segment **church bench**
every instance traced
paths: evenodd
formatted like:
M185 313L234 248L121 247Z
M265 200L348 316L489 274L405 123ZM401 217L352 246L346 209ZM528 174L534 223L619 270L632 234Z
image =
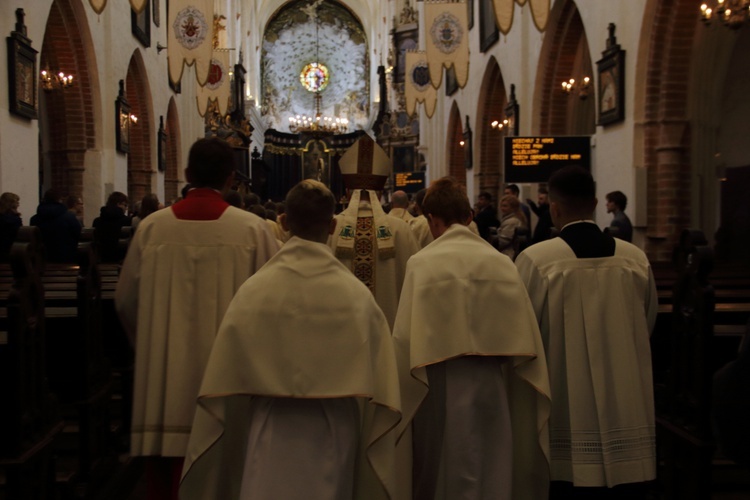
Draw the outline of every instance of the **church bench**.
M44 325L42 291L34 263L34 254L39 237L37 228L22 228L26 241L13 244L9 263L0 264L0 399L3 403L3 409L0 413L0 472L0 497L11 498L53 498L53 443L62 428L55 399L48 390L45 366Z

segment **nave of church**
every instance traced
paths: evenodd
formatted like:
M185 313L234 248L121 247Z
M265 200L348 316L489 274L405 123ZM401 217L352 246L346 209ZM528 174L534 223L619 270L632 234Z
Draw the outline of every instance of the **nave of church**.
M0 57L0 191L18 194L20 216L25 227L48 189L83 199L83 227L89 227L112 192L123 192L134 203L150 192L169 204L187 183L184 171L190 147L198 137L223 137L234 147L238 166L235 188L278 202L300 179L320 179L341 199L345 194L339 166L340 155L365 133L375 138L394 162L383 199L399 188L411 194L448 174L464 183L472 204L486 191L497 205L506 184L518 184L522 200L535 199L552 171L566 164L582 164L594 175L599 202L594 219L602 229L611 223L604 195L619 190L627 196L634 243L647 253L659 282L660 314L654 336L655 382L662 384L662 454L655 495L671 498L750 496L746 470L718 451L707 420L685 418L681 412L709 415L711 375L736 357L750 309L747 248L750 243L750 124L749 13L747 1L720 2L691 0L471 0L458 3L387 0L1 0L0 16L9 48ZM142 464L127 459L127 372L124 340L104 339L104 353L83 378L65 376L52 385L61 404L48 417L60 424L46 451L59 455L57 475L45 498L111 498L112 491L138 491ZM48 329L98 329L97 342L111 330L106 285L111 269L90 268L102 298L101 320L96 327L47 312ZM8 469L26 460L30 438L14 448L0 445L0 499L8 492ZM20 383L26 372L3 370L4 389L30 404L21 393L42 389ZM682 330L675 312L681 307L700 312L689 334ZM7 322L13 268L4 268L3 322ZM704 296L709 284L714 292L709 313L688 301ZM49 281L29 296L53 300ZM10 355L6 323L0 337L2 356ZM92 387L64 387L70 380L84 380ZM70 360L51 362L64 371ZM14 424L9 415L3 440ZM667 397L684 389L684 399ZM56 349L71 349L63 339ZM446 12L431 11L435 3Z

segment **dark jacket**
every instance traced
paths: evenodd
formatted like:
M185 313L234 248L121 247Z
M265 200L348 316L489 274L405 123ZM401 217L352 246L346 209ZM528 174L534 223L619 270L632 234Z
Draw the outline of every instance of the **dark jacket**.
M45 250L45 257L49 262L77 263L77 247L82 227L75 215L66 208L62 203L54 202L43 202L38 206L36 215L32 216L29 224L39 227L41 232Z
M131 225L131 217L128 217L120 207L116 206L105 206L100 209L100 216L93 220L94 234L94 240L96 243L100 262L119 262L124 259L126 248L121 248L119 243L121 238L121 232L122 228Z
M0 216L0 260L4 261L8 260L11 248L15 240L19 228L22 224L21 216L13 213L6 213L1 215Z

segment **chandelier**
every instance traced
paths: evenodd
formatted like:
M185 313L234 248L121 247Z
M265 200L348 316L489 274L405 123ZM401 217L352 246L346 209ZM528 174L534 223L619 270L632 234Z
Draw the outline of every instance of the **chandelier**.
M289 128L292 133L323 134L339 134L348 132L349 119L340 117L323 116L321 110L322 97L321 92L327 87L330 80L330 70L319 60L319 22L316 5L315 16L315 61L305 65L299 76L300 83L308 91L314 94L314 116L298 115L289 118Z
M40 83L43 90L50 91L57 88L64 89L68 88L73 85L73 75L67 75L62 72L54 73L47 70L42 70L40 76Z
M740 29L750 18L750 0L712 0L714 1L704 3L700 6L701 12L701 18L704 23L708 25L714 18L718 18L727 26L733 29ZM713 5L713 7L709 6L709 3Z

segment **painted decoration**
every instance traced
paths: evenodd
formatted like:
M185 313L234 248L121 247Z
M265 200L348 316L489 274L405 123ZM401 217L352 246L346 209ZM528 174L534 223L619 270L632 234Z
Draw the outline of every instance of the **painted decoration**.
M170 0L168 27L168 41L169 77L171 82L176 85L180 82L185 64L189 66L194 64L198 83L202 86L206 84L211 66L212 54L213 22L213 0Z
M198 109L200 116L205 116L209 101L216 101L220 112L222 116L226 115L229 106L229 102L231 95L231 90L229 74L230 68L229 51L225 49L215 49L213 55L206 85L198 87L196 96Z
M437 89L442 81L443 67L448 68L454 66L459 87L463 88L466 84L468 79L469 60L468 27L467 7L465 2L430 1L424 3L424 15L428 33L426 47L426 53L432 85Z
M430 74L425 52L406 52L406 84L405 89L406 111L409 115L413 115L416 110L416 104L421 101L424 105L426 114L429 119L434 115L437 101L437 94L436 90L431 83Z

